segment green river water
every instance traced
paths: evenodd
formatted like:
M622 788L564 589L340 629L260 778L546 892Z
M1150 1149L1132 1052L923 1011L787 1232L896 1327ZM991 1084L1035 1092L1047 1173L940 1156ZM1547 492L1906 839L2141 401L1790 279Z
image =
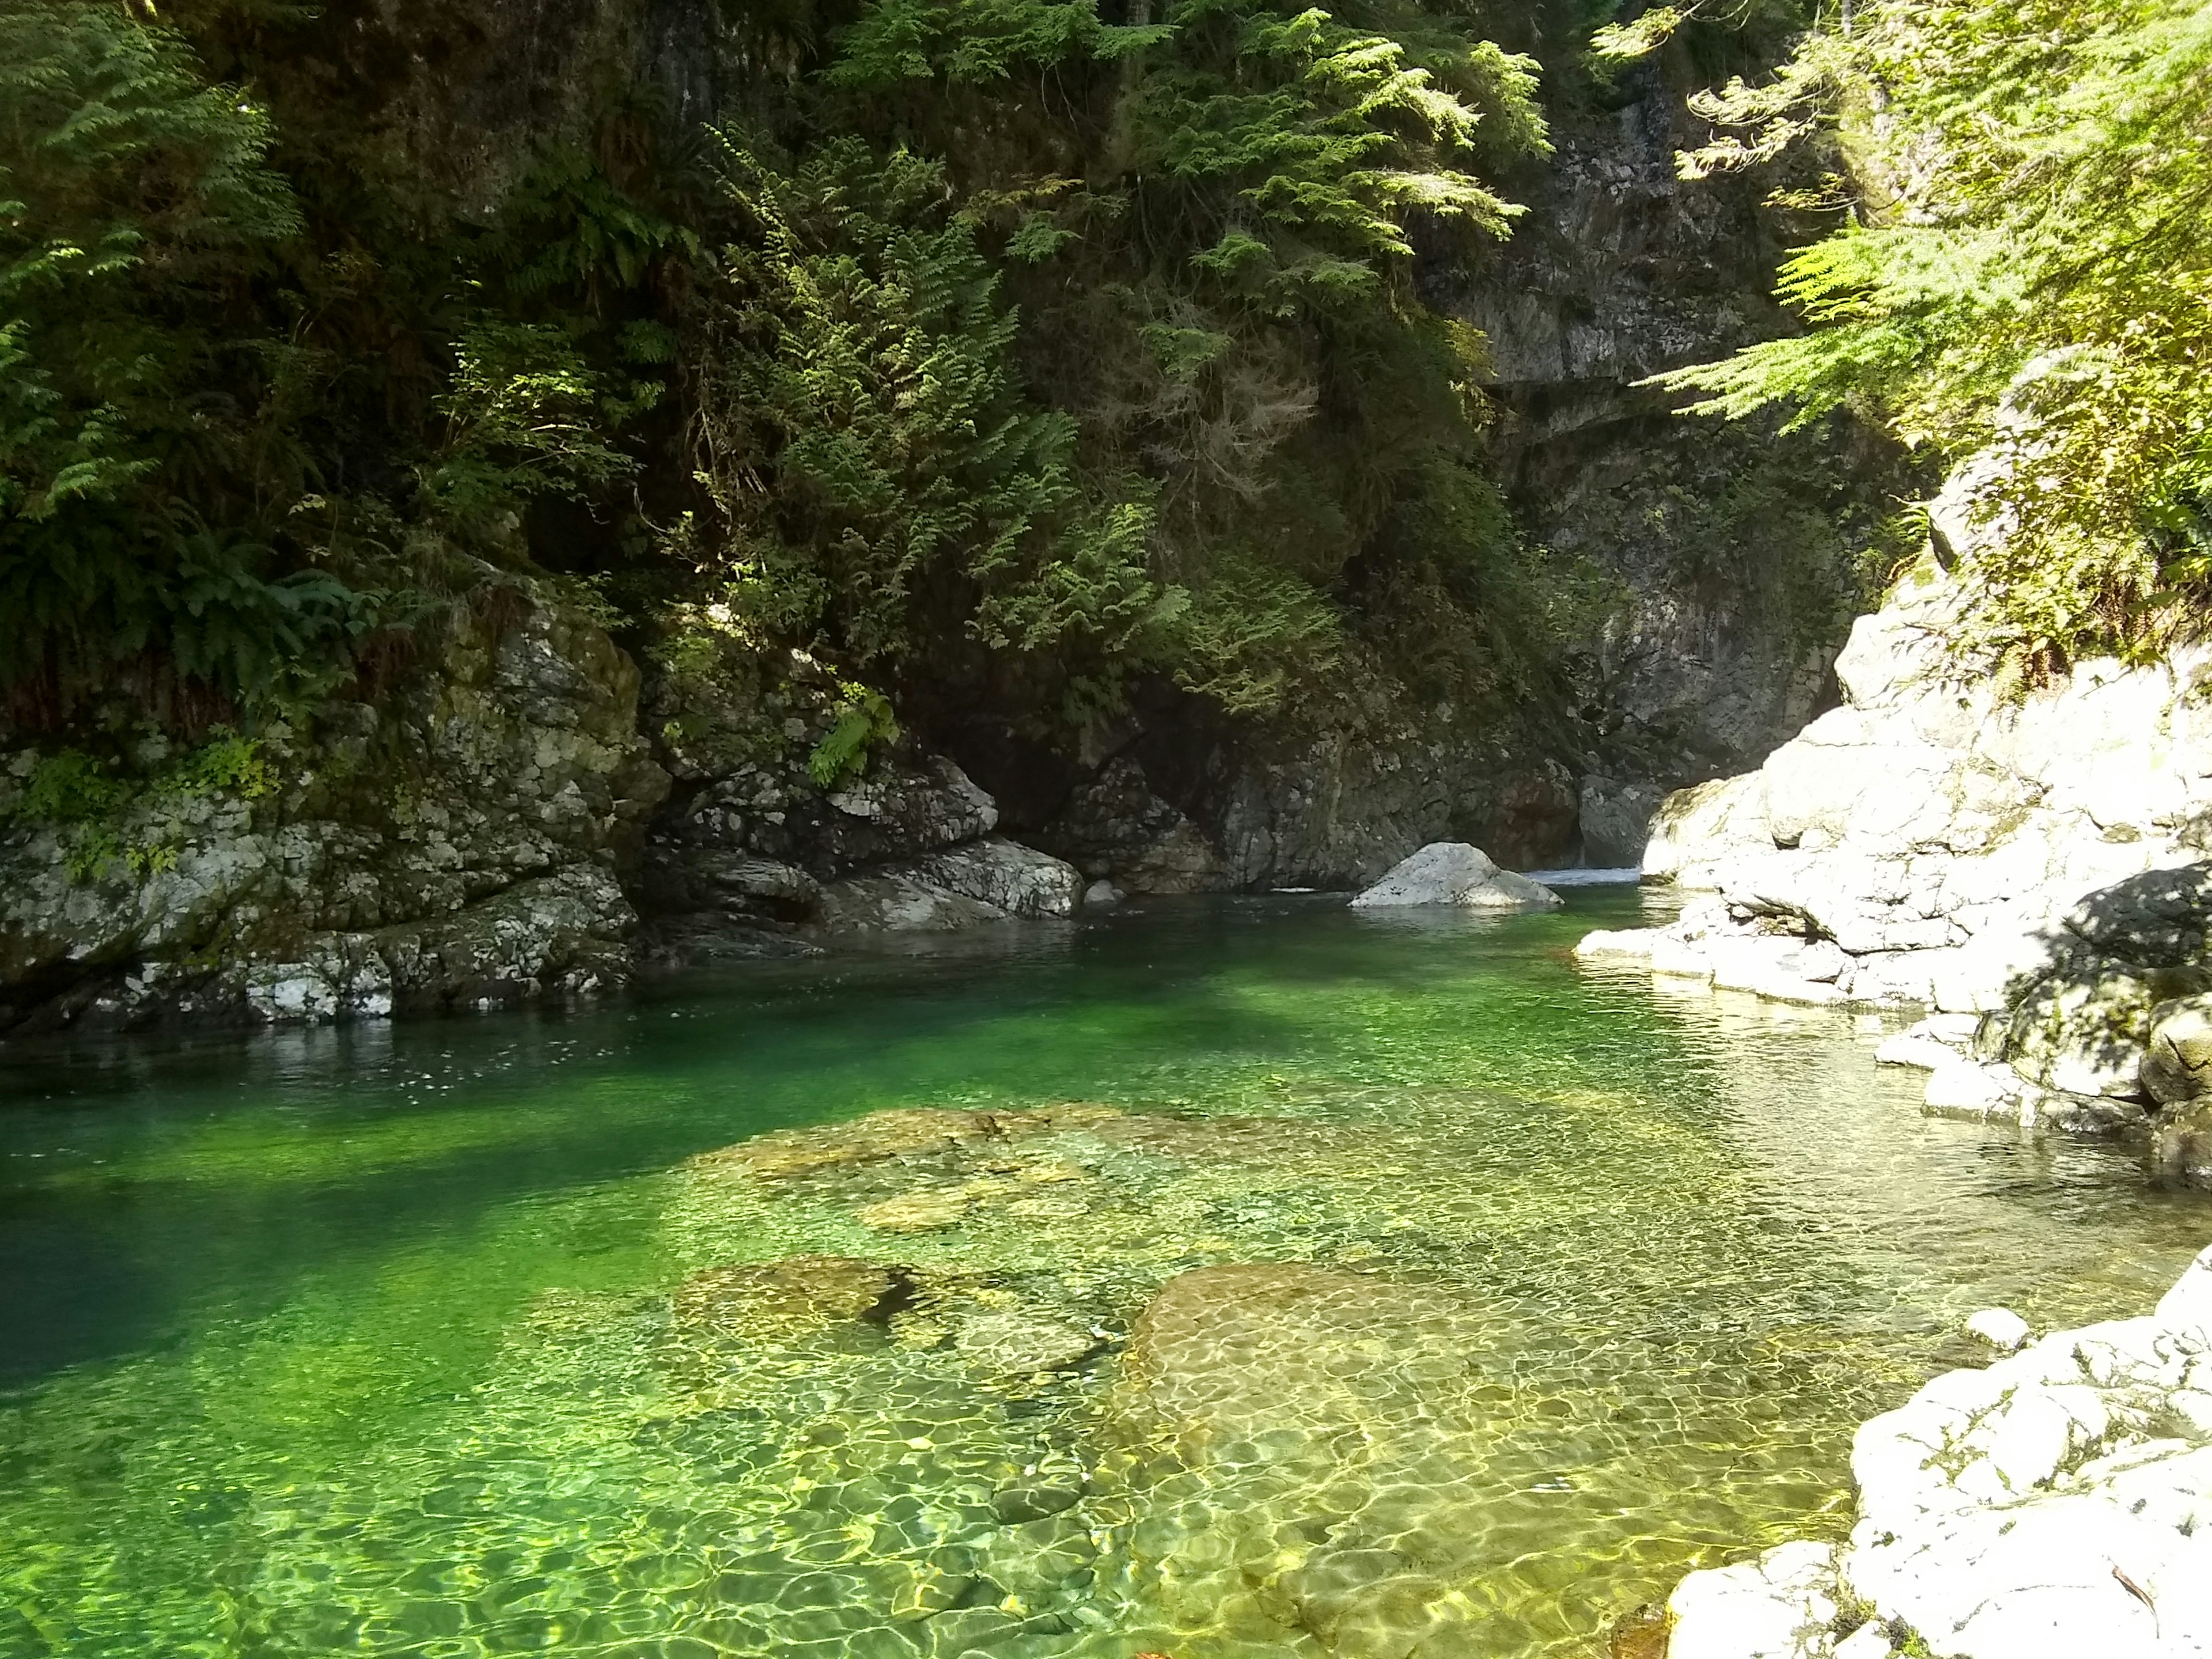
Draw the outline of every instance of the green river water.
M1567 947L1644 902L1634 891L1587 890L1553 916L1366 918L1324 898L1159 902L1105 919L898 956L748 967L566 1013L20 1051L0 1059L0 1656L678 1656L1502 1659L1599 1652L1607 1621L1693 1566L1847 1524L1850 1431L1967 1352L1953 1333L1966 1312L1998 1302L2045 1326L2142 1311L2212 1233L2212 1204L2150 1188L2123 1152L1921 1116L1916 1075L1876 1070L1875 1020L1657 991L1644 975L1578 973ZM733 1158L700 1157L746 1139L916 1106L1000 1113L783 1134ZM1174 1275L1233 1263L1294 1264L1185 1281L1125 1351L1133 1321Z

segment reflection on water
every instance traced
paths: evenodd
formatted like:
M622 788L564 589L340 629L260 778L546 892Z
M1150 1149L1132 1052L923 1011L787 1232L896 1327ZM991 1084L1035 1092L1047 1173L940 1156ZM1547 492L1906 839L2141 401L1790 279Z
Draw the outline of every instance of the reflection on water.
M1583 928L1626 921L1638 896L1589 890L1551 917L1357 916L1321 899L1190 903L882 959L738 972L575 1015L52 1052L15 1060L0 1091L0 1655L1102 1656L1488 1659L1587 1653L1604 1620L1698 1562L1844 1522L1850 1429L1961 1354L1948 1334L1972 1307L2003 1301L2049 1324L2142 1308L2212 1231L2202 1199L2153 1193L2116 1152L1920 1118L1911 1077L1880 1073L1852 1017L1656 993L1644 977L1578 975L1565 952Z

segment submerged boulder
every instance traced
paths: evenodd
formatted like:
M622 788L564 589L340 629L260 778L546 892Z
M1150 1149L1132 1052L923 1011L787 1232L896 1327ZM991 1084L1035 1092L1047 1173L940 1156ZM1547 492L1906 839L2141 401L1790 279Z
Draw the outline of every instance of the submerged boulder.
M1465 842L1437 842L1428 845L1406 859L1352 901L1353 907L1368 908L1440 905L1489 909L1554 908L1563 902L1556 893L1524 876L1501 869L1482 850Z
M904 1269L849 1256L806 1255L763 1262L709 1267L691 1276L673 1294L672 1313L676 1329L686 1337L769 1342L799 1340L837 1326L863 1321L895 1299L904 1283Z

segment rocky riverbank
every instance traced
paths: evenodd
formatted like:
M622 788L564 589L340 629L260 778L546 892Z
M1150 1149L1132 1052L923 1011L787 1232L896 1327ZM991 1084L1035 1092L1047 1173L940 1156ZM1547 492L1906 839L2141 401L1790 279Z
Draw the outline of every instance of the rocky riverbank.
M1950 1659L2156 1659L2212 1651L2212 1250L2206 1251L2148 1316L2051 1334L1984 1369L1952 1370L1922 1388L1905 1407L1865 1423L1853 1446L1859 1517L1847 1544L1786 1543L1741 1565L1690 1575L1671 1595L1668 1659L1883 1659L1908 1655ZM1993 1319L1979 1322L2001 1340L2013 1334Z
M1837 665L1844 700L1752 772L1675 793L1657 812L1643 870L1686 896L1680 919L1666 928L1592 935L1577 954L1643 960L1657 974L1794 1002L1929 1010L1932 1017L1883 1053L1887 1060L1929 1068L1931 1110L2096 1131L2141 1128L2156 1135L2163 1160L2185 1171L2212 1172L2198 1091L2208 1059L2207 939L2212 917L2212 715L2203 697L2212 653L2198 646L2146 663L2087 661L2039 686L1970 672L1954 653L1965 599L1932 550L1880 612L1860 619ZM1936 503L1936 547L1966 547L1980 533L1970 509L1971 471Z

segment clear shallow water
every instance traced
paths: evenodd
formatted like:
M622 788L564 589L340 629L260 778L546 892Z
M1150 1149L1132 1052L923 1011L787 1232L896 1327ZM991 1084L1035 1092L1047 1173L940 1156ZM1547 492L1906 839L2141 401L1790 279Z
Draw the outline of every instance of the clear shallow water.
M1850 1430L1966 1353L1949 1334L1967 1310L2001 1301L2048 1325L2141 1310L2212 1233L2203 1199L2150 1191L2121 1154L1921 1118L1911 1075L1880 1073L1851 1018L1657 994L1643 977L1579 975L1565 953L1583 929L1630 919L1636 894L1589 890L1555 916L1370 918L1310 898L1168 906L952 951L735 973L576 1014L11 1055L0 1079L0 1655L1101 1656L1498 1659L1593 1652L1604 1622L1692 1565L1844 1523ZM1009 1112L1004 1125L912 1118L774 1139L737 1157L701 1157L747 1138L914 1106ZM1193 1280L1132 1325L1174 1274L1217 1264L1282 1264ZM750 1266L795 1256L838 1258L800 1273Z

